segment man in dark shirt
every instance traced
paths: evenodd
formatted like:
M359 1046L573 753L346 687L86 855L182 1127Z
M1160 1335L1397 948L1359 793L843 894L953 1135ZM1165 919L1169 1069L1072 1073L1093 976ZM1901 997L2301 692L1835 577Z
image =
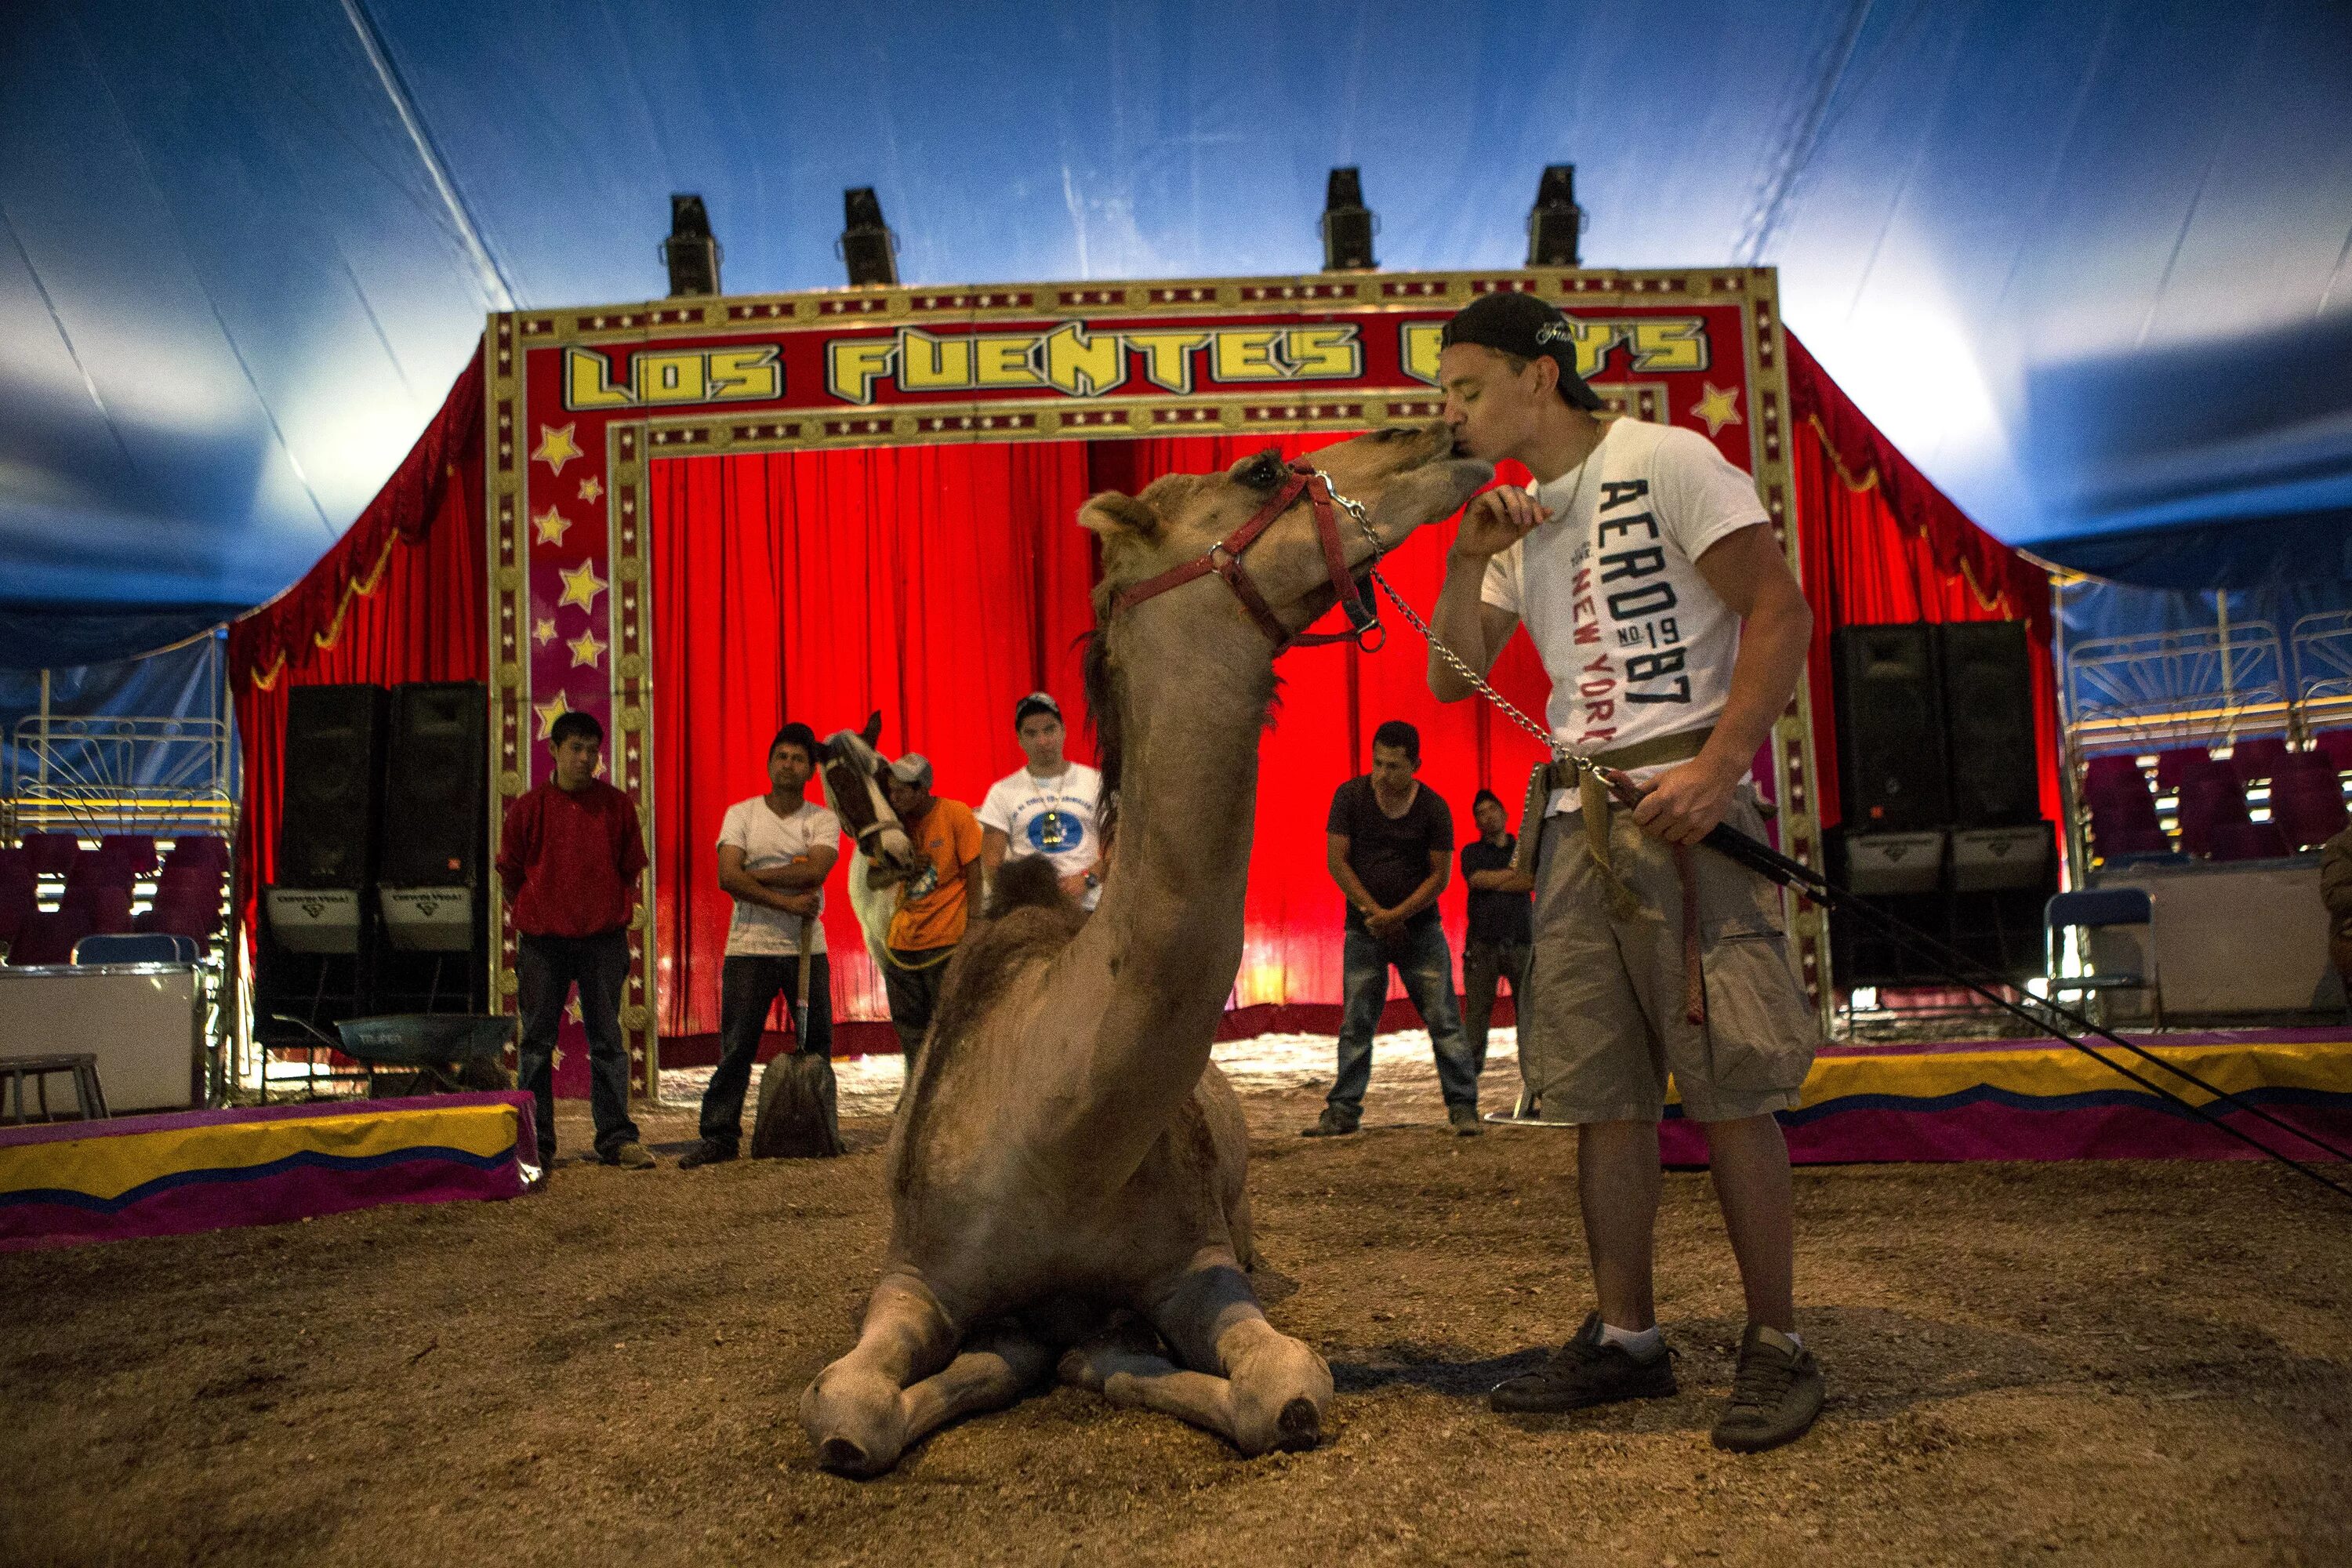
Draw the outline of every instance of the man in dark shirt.
M1476 1070L1482 1075L1486 1058L1490 1019L1500 981L1508 980L1515 1011L1523 1007L1531 949L1531 875L1510 868L1517 847L1503 803L1493 792L1482 788L1474 799L1473 816L1480 836L1461 849L1460 863L1466 888L1467 925L1463 966L1465 1030Z
M517 985L521 1019L518 1085L536 1097L538 1153L542 1173L551 1165L555 1151L551 1063L566 1000L575 982L590 1047L591 1097L597 1155L603 1163L644 1170L657 1163L643 1146L628 1110L629 1067L618 1016L630 963L627 931L646 855L635 809L628 795L595 777L604 731L590 715L570 711L556 718L549 734L554 774L514 801L504 816L497 863L517 937Z
M1373 736L1371 772L1344 783L1335 794L1327 825L1328 868L1348 900L1343 975L1344 1004L1335 1081L1312 1136L1344 1135L1357 1131L1370 1069L1373 1039L1387 995L1389 970L1393 965L1430 1035L1450 1124L1463 1136L1478 1134L1476 1074L1456 1007L1451 961L1435 903L1448 879L1453 838L1451 815L1442 799L1414 780L1420 763L1418 732L1410 723L1390 720Z

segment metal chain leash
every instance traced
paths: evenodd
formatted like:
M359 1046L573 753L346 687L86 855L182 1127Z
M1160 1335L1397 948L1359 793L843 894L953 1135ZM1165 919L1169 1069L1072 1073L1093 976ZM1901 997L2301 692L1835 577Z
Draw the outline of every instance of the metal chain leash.
M1560 743L1548 729L1516 707L1435 634L1376 568L1370 574L1372 582L1382 591L1411 626L1419 634L1439 658L1513 722L1543 742L1555 758L1583 767L1591 764Z

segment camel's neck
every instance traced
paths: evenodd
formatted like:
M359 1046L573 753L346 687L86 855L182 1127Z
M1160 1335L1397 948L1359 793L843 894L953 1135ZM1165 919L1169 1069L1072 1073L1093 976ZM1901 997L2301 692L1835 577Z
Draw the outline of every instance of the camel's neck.
M1079 941L1108 966L1108 995L1086 1075L1089 1118L1097 1127L1130 1124L1139 1135L1156 1136L1169 1111L1191 1094L1207 1060L1217 1021L1239 967L1254 813L1258 744L1272 686L1271 662L1262 643L1229 633L1158 658L1134 647L1122 666L1118 698L1124 745L1114 844L1100 905Z

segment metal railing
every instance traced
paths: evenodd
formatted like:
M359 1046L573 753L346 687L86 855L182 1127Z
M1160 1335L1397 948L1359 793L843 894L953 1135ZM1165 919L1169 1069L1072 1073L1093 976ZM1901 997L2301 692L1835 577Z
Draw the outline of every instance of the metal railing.
M2302 730L2308 731L2352 721L2352 611L2331 611L2302 616L2291 626L2287 642L2292 663L2294 696Z
M2273 623L2254 621L2221 624L2186 631L2088 639L2066 649L2063 685L2069 737L2078 752L2130 748L2147 751L2291 729L2295 710L2284 644Z
M35 715L19 720L12 739L6 792L14 831L66 830L96 836L112 833L203 833L231 836L236 821L234 738L227 720L138 717L77 718Z

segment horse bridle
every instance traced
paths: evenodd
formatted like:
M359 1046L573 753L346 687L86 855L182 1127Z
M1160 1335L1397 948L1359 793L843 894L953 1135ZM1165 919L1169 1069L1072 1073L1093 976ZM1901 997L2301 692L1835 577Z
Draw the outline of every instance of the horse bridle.
M1386 637L1374 601L1358 589L1342 548L1335 512L1344 510L1373 548L1375 563L1384 551L1363 506L1337 490L1328 475L1302 457L1286 464L1287 479L1247 521L1202 555L1123 591L1114 602L1114 611L1125 609L1213 572L1223 579L1279 654L1291 647L1353 641L1365 652L1377 651ZM1294 633L1285 626L1249 576L1241 556L1276 520L1296 504L1303 493L1311 505L1328 575L1350 624L1348 631L1319 634Z

